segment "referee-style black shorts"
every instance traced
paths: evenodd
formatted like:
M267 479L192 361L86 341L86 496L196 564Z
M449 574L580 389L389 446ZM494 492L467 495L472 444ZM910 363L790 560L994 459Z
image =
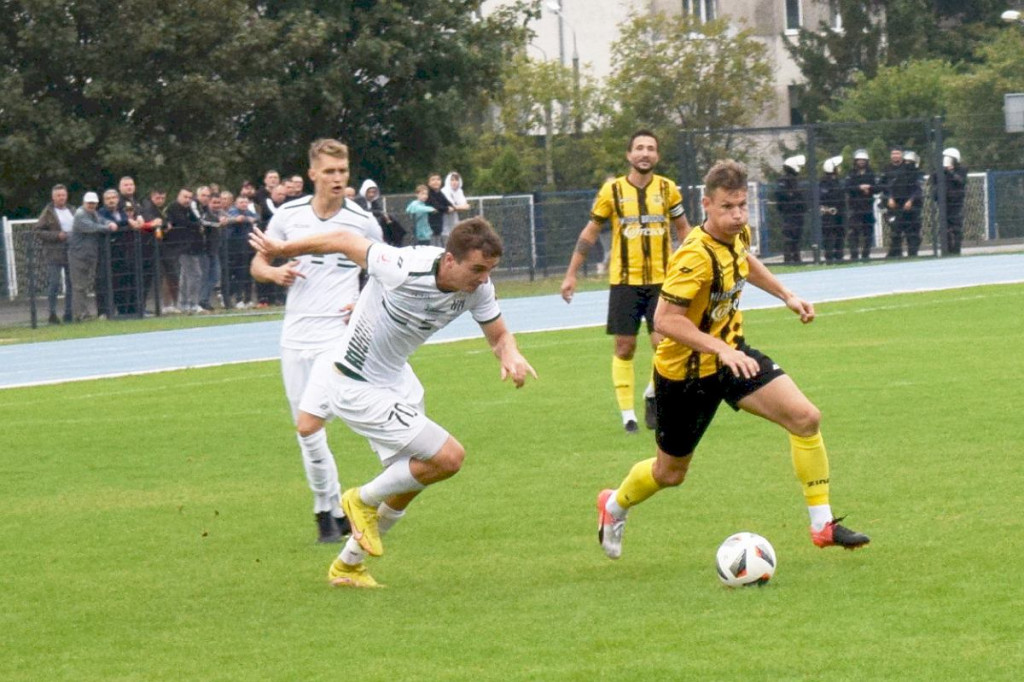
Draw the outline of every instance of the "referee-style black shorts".
M666 378L655 372L655 385L657 412L657 423L656 440L659 448L667 454L678 457L685 457L693 452L712 420L720 404L723 400L737 411L739 401L785 373L771 358L741 342L737 348L757 360L760 366L758 374L748 379L735 376L729 368L723 366L716 374L703 378L677 381Z
M606 330L609 335L637 336L641 319L646 319L648 334L654 330L654 314L661 288L661 284L651 285L630 285L619 284L610 286L608 313Z

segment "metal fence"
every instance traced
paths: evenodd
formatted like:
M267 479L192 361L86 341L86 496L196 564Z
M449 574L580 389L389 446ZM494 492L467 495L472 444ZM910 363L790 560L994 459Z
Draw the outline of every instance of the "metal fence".
M921 158L920 179L923 201L921 217L923 243L921 255L942 255L943 206L936 199L942 189L931 179L933 170L941 167L942 148L952 143L960 146L966 166L986 168L986 157L974 160L970 154L993 149L993 140L1006 149L1024 148L1024 137L978 127L967 130L949 130L940 119L915 119L909 120L827 124L778 128L679 132L677 149L667 145L663 154L665 166L677 168L691 223L700 223L701 175L716 158L735 158L745 163L750 171L749 199L755 251L771 264L782 253L782 220L774 190L784 157L804 153L808 163L800 179L807 198L799 249L812 261L821 262L822 228L821 198L817 189L824 159L842 155L841 176L850 170L854 149L868 149L874 173L880 174L889 160L889 145L898 144L916 151ZM596 193L597 187L577 191L469 197L470 210L459 217L484 216L493 224L505 242L505 253L495 274L497 279L560 276L565 270ZM964 246L993 242L1024 242L1024 170L1010 165L1005 154L993 157L995 167L969 174L964 210ZM35 220L4 220L0 256L0 325L33 321L36 299L45 295L44 269L33 259L36 243L31 233ZM890 227L881 214L876 197L872 256L883 256L890 239ZM384 197L386 210L399 217L411 239L412 221L403 213L413 194L392 194ZM591 249L585 268L599 271L605 261L609 240L606 232L600 248Z

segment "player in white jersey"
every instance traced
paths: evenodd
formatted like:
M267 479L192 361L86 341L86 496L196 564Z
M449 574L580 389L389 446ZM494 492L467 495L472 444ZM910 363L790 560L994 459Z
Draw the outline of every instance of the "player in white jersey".
M281 365L285 391L295 421L298 417L299 404L316 360L342 337L350 313L359 293L360 267L342 254L304 255L278 266L258 252L251 262L251 273L257 281L275 283L288 288L281 338ZM337 140L323 139L311 143L309 176L314 185L314 194L286 202L276 211L267 228L267 234L278 240L291 241L315 234L347 230L376 242L382 241L381 229L373 216L343 195L349 176L348 148ZM308 482L313 494L319 542L339 542L350 530L340 505L340 487L336 463L321 422L298 440Z
M329 581L338 586L377 587L362 563L366 555L381 556L383 549L380 536L402 517L408 504L425 487L453 476L461 467L466 452L456 439L424 414L423 388L406 360L430 336L467 310L479 324L501 366L501 376L521 388L528 374L537 375L518 349L502 318L489 275L502 255L501 239L486 220L473 217L455 226L445 249L423 246L400 248L370 242L349 232L316 235L299 241L281 242L254 229L249 242L266 257L340 252L367 270L370 280L359 299L340 345L331 354L332 364L318 363L300 405L298 427L300 435L308 425L336 414L354 431L366 437L384 465L383 472L361 487L347 490L341 500L352 526L352 536L329 570ZM327 394L328 400L319 403L317 397Z

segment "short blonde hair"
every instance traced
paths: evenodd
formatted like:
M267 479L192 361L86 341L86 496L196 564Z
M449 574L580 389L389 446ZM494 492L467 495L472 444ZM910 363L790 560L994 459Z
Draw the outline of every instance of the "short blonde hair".
M415 193L418 194L422 192L429 192L429 189L427 185L422 184L418 185L417 185L415 189Z
M321 138L312 142L309 148L309 160L311 164L321 155L325 155L340 159L348 160L349 154L348 149L346 145L335 139L331 138Z

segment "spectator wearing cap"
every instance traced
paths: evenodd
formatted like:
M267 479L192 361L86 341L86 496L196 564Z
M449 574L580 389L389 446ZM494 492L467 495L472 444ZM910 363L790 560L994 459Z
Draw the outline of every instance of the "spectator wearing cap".
M71 274L73 315L76 321L83 321L93 317L89 312L87 299L90 285L95 281L101 241L103 235L117 230L117 223L103 220L98 213L99 199L96 192L85 192L82 205L74 214L71 236L68 240L68 257Z

